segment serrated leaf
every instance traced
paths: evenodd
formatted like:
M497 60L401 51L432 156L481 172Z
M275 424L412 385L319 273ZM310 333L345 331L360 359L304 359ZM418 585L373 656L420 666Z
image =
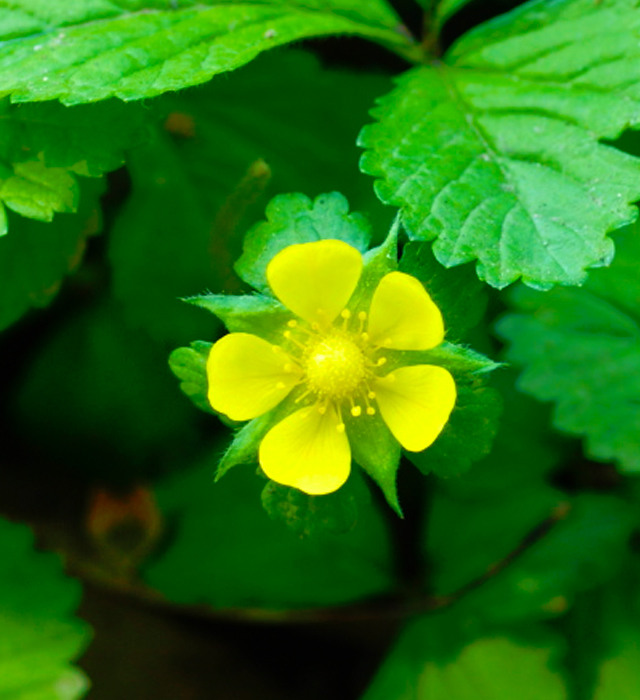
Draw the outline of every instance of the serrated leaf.
M557 640L546 635L530 643L501 636L479 638L464 646L462 633L458 639L458 647L442 639L451 632L445 624L438 624L438 620L426 617L407 626L361 700L476 700L480 698L495 700L541 700L566 700L567 695L563 679L555 669L561 647Z
M88 627L72 616L80 597L80 587L75 581L65 578L60 562L55 555L36 553L33 548L33 536L27 527L0 520L0 548L3 554L0 566L0 617L2 621L2 648L0 654L0 696L5 700L76 700L83 696L88 686L87 678L70 664L89 641L90 633Z
M498 333L510 342L506 358L525 367L518 387L540 400L555 402L554 421L556 427L571 434L585 437L587 454L597 459L615 461L624 472L640 472L640 445L638 441L640 425L640 317L637 312L640 299L640 240L636 227L617 236L618 254L610 269L593 272L584 289L559 289L543 294L520 288L511 298L519 313L506 316L497 325Z
M218 459L215 452L204 461L199 469L167 481L158 487L156 494L162 512L175 527L166 548L146 570L145 580L171 600L179 603L206 604L219 608L234 607L256 607L279 608L335 605L386 592L393 586L391 543L380 513L371 503L359 502L358 523L348 534L336 536L318 532L313 538L302 539L277 522L271 520L260 504L260 493L264 484L250 468L236 469L214 485L214 469Z
M239 282L233 271L233 261L241 254L243 233L255 222L263 219L266 202L278 193L299 190L314 194L336 188L345 193L354 209L371 212L385 224L392 214L375 199L366 178L353 178L358 155L354 140L373 97L388 88L388 78L321 68L316 58L299 50L267 54L227 78L196 89L163 96L155 104L157 121L165 127L152 144L134 150L129 159L133 193L117 218L110 242L115 294L124 305L130 320L173 346L186 344L193 338L213 336L212 319L200 311L186 308L176 298L212 291L238 292ZM265 161L272 176L253 177L252 163ZM332 125L332 138L327 142L325 131L328 119ZM341 110L334 110L335 99L342 104ZM140 259L147 260L141 275Z
M98 198L104 186L100 181L87 181L84 185L80 209L74 216L58 216L53 223L47 224L10 215L12 233L0 238L0 331L20 318L29 308L47 306L60 288L63 277L76 269L82 258L88 236L98 232L100 225Z
M196 3L191 0L177 4L160 0L123 0L119 3L97 3L90 0L78 0L71 4L46 6L37 0L21 0L13 3L5 19L3 38L7 39L0 48L0 94L11 94L13 101L37 101L57 99L68 105L117 97L126 100L146 98L206 82L215 74L234 69L250 61L263 51L306 38L336 34L357 35L380 43L401 53L415 54L415 45L388 4L382 0L301 0L287 4L272 0L260 3L249 1Z
M201 341L195 341L188 347L178 348L172 352L169 358L169 365L172 371L181 381L180 388L193 402L200 409L208 413L215 414L208 401L207 394L206 360L212 343Z
M323 239L335 239L345 241L362 252L367 249L370 239L370 226L360 213L349 213L349 203L343 195L337 192L320 195L313 201L303 194L299 193L281 195L271 200L266 209L267 221L256 225L245 236L243 253L234 267L243 280L258 290L269 293L270 289L266 277L266 268L269 261L286 246Z
M478 259L478 276L499 289L521 277L525 283L538 288L583 283L587 269L609 263L614 249L607 232L633 221L638 212L628 204L640 198L640 160L601 143L600 139L615 139L625 128L638 124L640 111L640 44L638 40L640 10L629 0L595 3L590 0L562 0L554 3L534 2L481 27L458 42L441 63L416 69L402 76L396 89L382 100L373 113L380 123L364 127L359 143L369 150L361 160L362 171L379 178L375 188L382 201L402 208L403 221L412 239L432 241L436 259L448 267Z

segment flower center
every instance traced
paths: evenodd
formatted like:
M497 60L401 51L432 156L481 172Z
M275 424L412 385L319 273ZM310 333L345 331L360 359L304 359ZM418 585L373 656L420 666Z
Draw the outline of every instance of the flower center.
M353 340L344 332L336 331L309 346L306 356L305 370L308 386L314 392L332 399L343 399L355 393L367 376L367 371L363 352Z

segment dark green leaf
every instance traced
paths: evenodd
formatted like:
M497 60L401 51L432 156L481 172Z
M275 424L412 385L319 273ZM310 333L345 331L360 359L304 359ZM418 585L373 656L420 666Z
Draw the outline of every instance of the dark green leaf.
M353 208L376 214L384 227L393 214L375 199L366 178L353 177L358 155L354 140L373 97L388 88L389 79L365 74L322 69L314 57L299 50L268 54L223 80L195 89L165 96L155 102L157 119L165 128L152 145L136 149L129 158L134 192L118 217L110 241L115 293L124 304L129 318L172 346L188 344L193 338L212 338L216 329L211 318L196 309L187 309L175 299L205 292L239 292L239 282L233 271L233 262L241 254L243 234L250 225L263 218L265 203L278 193L301 190L316 194L336 187L346 194ZM326 138L326 123L331 122L331 140ZM254 167L263 158L268 166Z
M496 390L488 387L473 387L457 384L458 394L456 404L449 420L442 432L433 445L422 452L406 452L407 458L425 474L432 472L442 477L458 476L468 470L472 463L484 457L490 452L498 427L498 422L503 409L500 395Z
M243 0L234 3L213 1L202 4L189 0L176 5L168 0L122 0L119 4L87 0L43 5L39 0L18 0L4 10L0 38L5 40L0 48L0 94L11 94L13 100L22 102L58 99L66 104L92 102L114 96L126 100L146 98L206 82L215 74L237 68L250 61L263 51L305 38L338 34L357 35L380 43L403 54L414 55L420 53L385 0L300 0L290 3L269 0L260 3Z
M638 440L640 425L640 305L640 240L637 229L633 228L617 236L618 254L610 269L594 272L583 289L559 289L543 294L519 288L512 297L516 309L522 313L508 315L498 323L498 332L511 343L506 358L526 367L519 381L520 388L541 400L555 402L554 423L560 429L586 438L586 450L591 457L603 460L615 460L623 471L640 472L640 444Z
M176 526L166 549L146 571L146 580L171 600L182 603L205 603L219 608L257 606L272 608L336 605L387 592L394 583L391 567L392 550L381 515L371 504L360 502L357 525L347 534L338 536L318 533L313 538L301 539L280 523L271 520L260 504L260 493L264 483L257 479L252 468L235 469L219 482L214 484L214 475L217 458L216 453L197 470L164 483L155 491L161 510Z
M11 700L76 700L83 696L89 685L84 675L69 663L77 658L90 637L90 630L72 615L80 600L80 587L75 581L65 578L59 558L51 554L36 553L33 546L33 536L27 527L0 520L0 546L2 553L0 568L0 617L2 621L2 652L0 656L0 698Z
M640 111L640 10L630 0L562 0L552 3L535 1L470 33L456 44L443 63L422 67L402 76L397 87L373 112L379 123L364 128L359 141L368 151L362 158L362 170L378 178L375 189L382 201L402 208L403 223L413 239L431 241L437 261L448 267L478 259L478 276L499 289L521 277L529 285L544 289L556 284L581 284L588 268L606 265L613 256L613 245L606 233L632 221L638 212L628 204L640 198L640 160L601 143L599 139L614 139L626 128L637 124Z
M429 245L420 243L411 243L405 246L400 264L400 270L412 275L421 281L444 316L446 336L449 340L456 341L464 339L467 331L479 323L486 311L487 299L486 287L479 281L473 269L469 266L448 270L437 262Z
M51 225L23 218L11 217L12 233L0 238L0 331L15 322L31 307L45 307L59 290L63 277L76 269L84 252L87 237L97 232L100 226L100 216L97 197L102 193L103 184L99 181L85 181L79 212L72 216L59 216Z
M324 239L338 239L346 242L363 252L367 249L370 239L370 227L366 220L358 213L349 213L349 205L345 197L337 192L320 195L313 201L301 193L281 195L273 199L266 208L267 221L257 225L246 234L243 254L236 264L235 269L244 281L261 291L269 293L269 287L266 277L266 268L268 263L279 251L290 245Z

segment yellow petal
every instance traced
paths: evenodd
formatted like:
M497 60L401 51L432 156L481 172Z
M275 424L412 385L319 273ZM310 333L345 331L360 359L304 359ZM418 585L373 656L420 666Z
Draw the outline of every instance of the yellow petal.
M426 350L438 346L444 339L444 327L441 313L421 283L413 276L399 272L391 272L382 278L374 293L369 314L368 332L372 343L383 347L401 350Z
M269 478L281 484L294 487L309 494L316 495L331 493L344 484L350 474L351 456L349 443L344 430L338 431L340 421L335 409L330 405L323 415L315 405L298 410L273 427L267 434L260 445L259 454L260 465Z
M374 385L377 401L382 417L396 439L406 450L414 452L422 451L433 443L444 427L455 404L457 392L453 377L447 370L438 366L425 365L398 368L385 377L376 379Z
M256 336L245 333L232 333L223 337L212 346L207 362L208 398L212 407L232 419L240 421L252 419L266 412L281 402L298 382L301 375L292 364L288 355L279 348Z
M360 252L348 244L338 240L321 240L308 243L291 245L281 251L270 261L266 272L269 285L276 296L284 305L298 316L310 323L318 322L324 325L330 324L344 309L355 289L361 274L363 264Z

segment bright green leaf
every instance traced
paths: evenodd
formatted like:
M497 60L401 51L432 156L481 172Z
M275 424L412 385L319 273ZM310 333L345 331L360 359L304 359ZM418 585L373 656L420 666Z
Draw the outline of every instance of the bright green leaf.
M415 69L401 76L397 89L382 99L373 113L379 123L364 128L359 143L368 149L361 161L363 171L378 178L375 189L382 201L402 208L403 223L413 239L431 241L437 261L448 267L476 260L479 277L499 289L520 278L532 287L547 288L555 284L581 284L588 268L606 265L613 256L613 245L606 233L632 221L638 212L629 204L640 198L640 160L599 142L617 137L624 129L640 122L640 10L630 0L562 0L550 4L543 0L530 3L475 30L460 40L445 58L445 62Z
M600 664L593 700L640 700L640 626L625 625L621 620L617 632L616 647L606 659Z
M98 207L98 199L104 184L100 181L85 181L83 188L80 209L74 216L58 216L51 225L10 215L12 232L0 238L0 331L15 322L31 307L42 307L47 305L59 290L63 277L76 269L82 258L88 236L97 232L100 224L100 215Z
M61 564L57 557L51 554L36 553L33 546L33 536L27 527L0 520L0 546L2 553L0 568L0 614L2 633L0 656L0 697L7 700L76 700L84 695L89 685L84 675L70 664L77 657L89 640L90 632L88 628L72 616L80 597L80 586L64 576Z
M541 639L528 644L523 640L516 641L503 636L486 637L474 640L463 648L453 651L453 645L445 641L450 630L434 618L425 617L408 625L361 700L477 700L481 698L492 700L566 700L567 696L563 679L556 669L560 648L555 639ZM459 635L459 645L465 636Z
M166 482L156 490L157 501L168 522L176 524L166 548L146 570L146 580L170 600L181 603L206 604L219 608L236 607L259 607L279 608L336 605L387 592L394 584L391 568L392 553L389 539L380 512L370 503L359 503L358 522L349 533L337 536L320 533L311 538L302 539L280 523L271 520L260 504L260 492L264 485L251 468L235 469L219 482L214 484L214 466L218 457L214 452L199 469Z
M58 99L67 105L95 101L115 96L125 100L146 98L206 82L215 74L237 68L250 61L263 51L306 38L338 34L356 35L378 42L403 54L414 55L418 50L385 0L300 0L290 3L243 0L233 3L211 0L203 5L189 0L178 5L162 0L127 0L118 4L106 1L78 0L72 3L43 3L38 0L19 0L3 11L4 41L0 49L0 94L11 94L13 100L22 102Z
M368 246L370 239L370 226L360 213L349 213L349 202L338 191L318 196L313 202L306 196L300 193L281 195L273 199L266 208L267 221L259 223L247 233L245 237L243 254L234 267L244 281L261 291L269 292L270 289L266 278L266 268L269 261L281 250L290 245L324 239L334 239L343 240L363 252Z
M555 402L554 423L559 429L586 438L586 452L595 459L616 461L623 471L640 472L640 445L638 438L640 426L640 315L638 311L640 299L640 241L637 228L631 228L616 238L618 253L610 269L594 271L583 289L558 289L543 294L524 289L515 290L512 298L518 314L509 314L498 323L498 332L511 343L506 358L525 367L518 387L540 400Z

